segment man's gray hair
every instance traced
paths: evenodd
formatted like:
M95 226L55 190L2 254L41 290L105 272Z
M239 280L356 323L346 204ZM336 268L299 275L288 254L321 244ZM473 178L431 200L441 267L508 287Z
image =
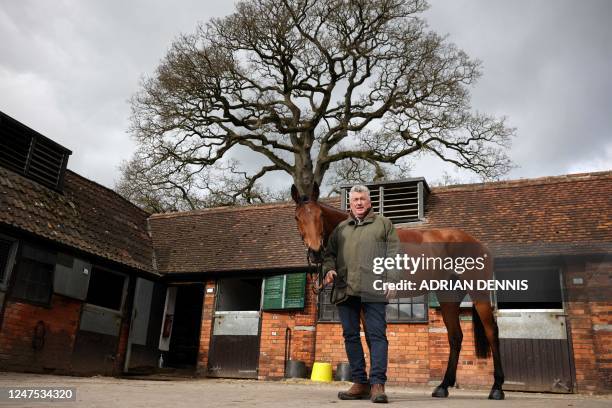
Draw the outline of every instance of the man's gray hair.
M354 185L351 189L349 193L349 198L351 193L366 193L369 200L370 198L370 190L364 185Z

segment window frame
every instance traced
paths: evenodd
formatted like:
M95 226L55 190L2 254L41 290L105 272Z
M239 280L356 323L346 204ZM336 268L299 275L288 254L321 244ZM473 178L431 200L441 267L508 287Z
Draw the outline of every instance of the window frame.
M125 308L130 278L129 275L106 268L99 265L91 265L91 276L88 285L87 291L83 304L94 308L119 314L123 314ZM91 286L93 276L96 270L100 270L106 273L114 274L120 276L124 278L120 305L119 309L114 309L88 302L89 290Z
M387 323L428 323L429 320L428 315L429 310L428 299L428 294L423 294L419 296L401 298L395 299L391 299L387 305L387 309L386 313L389 314L388 310L390 306L397 306L398 310L397 309L398 319L389 319L387 316ZM411 317L404 319L400 318L400 305L411 305ZM412 305L423 305L423 317L418 318L414 317L413 309ZM414 301L414 299L417 299L422 297L422 301Z
M340 321L336 306L329 301L330 288L325 288L318 296L317 323L340 323ZM399 300L412 299L422 297L424 301L420 302L415 302L411 301L407 302L393 302L393 300L385 306L388 308L391 304L397 306L398 310L398 318L399 316L399 304L423 304L424 310L424 314L423 318L414 318L414 313L410 319L387 319L387 324L428 324L429 320L428 316L429 312L428 295L424 294L424 295L408 298L396 299ZM323 310L327 307L332 308L332 319L323 318Z
M26 242L19 245L19 252L17 252L13 269L13 277L11 281L10 299L25 303L41 306L49 308L51 305L54 292L54 278L57 253L43 246L38 245ZM23 262L33 263L37 264L50 266L47 277L50 282L47 299L44 301L37 300L28 297L27 290L25 296L14 293L20 276L19 271L20 267ZM26 246L33 250L47 253L49 256L54 258L53 263L46 262L38 258L24 255L24 250Z

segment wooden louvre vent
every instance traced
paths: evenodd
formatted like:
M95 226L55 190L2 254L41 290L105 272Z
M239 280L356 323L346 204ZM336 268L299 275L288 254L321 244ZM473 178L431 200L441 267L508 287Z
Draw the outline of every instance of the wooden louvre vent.
M71 151L33 130L0 111L0 165L35 181L45 186L58 191L62 191L64 175L68 160Z
M395 224L415 222L424 220L425 206L430 190L424 178L413 178L394 181L375 183L369 183L365 184L370 190L370 196L372 203L372 207L375 212L388 218ZM349 193L352 185L340 185L342 193L342 208L346 210L349 206Z

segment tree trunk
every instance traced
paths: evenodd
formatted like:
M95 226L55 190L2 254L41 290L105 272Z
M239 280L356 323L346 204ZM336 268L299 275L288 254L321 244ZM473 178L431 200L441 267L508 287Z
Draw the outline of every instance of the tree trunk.
M293 173L294 182L301 196L310 196L312 192L312 188L314 183L314 174L313 161L311 155L312 140L314 135L310 134L302 134L303 145L301 149L294 154L295 159L294 174Z

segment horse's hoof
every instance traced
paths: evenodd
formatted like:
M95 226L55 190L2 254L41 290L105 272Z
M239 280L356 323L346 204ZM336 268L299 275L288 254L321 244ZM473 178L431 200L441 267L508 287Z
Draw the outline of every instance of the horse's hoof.
M437 386L432 393L432 397L437 398L444 398L448 397L449 393L447 388L439 386Z
M488 399L495 400L504 400L505 396L503 390L499 389L492 389L488 397Z

